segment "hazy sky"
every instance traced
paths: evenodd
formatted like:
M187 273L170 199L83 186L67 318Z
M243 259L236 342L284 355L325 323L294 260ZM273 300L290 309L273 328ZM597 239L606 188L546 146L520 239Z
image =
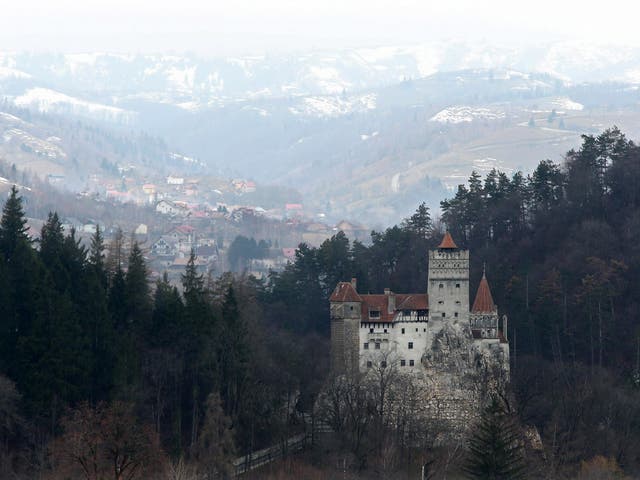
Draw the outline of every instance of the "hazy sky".
M573 39L611 43L640 44L637 26L640 10L629 0L612 0L595 2L567 0L394 0L211 0L207 1L189 0L0 0L0 50L127 51L131 52L192 51L205 54L262 53L273 51L412 43L449 38L471 39L502 43Z

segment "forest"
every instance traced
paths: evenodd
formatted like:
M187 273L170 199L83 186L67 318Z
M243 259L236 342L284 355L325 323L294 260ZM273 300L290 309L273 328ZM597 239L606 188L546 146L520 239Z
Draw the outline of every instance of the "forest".
M543 160L530 175L492 171L483 179L477 172L441 205L442 216L434 220L425 204L396 226L371 234L371 243L352 242L340 232L317 248L301 244L292 263L263 282L243 275L224 274L217 278L198 273L193 254L178 289L164 277L151 281L141 246L120 236L106 245L99 229L86 249L72 233L65 233L56 212L50 214L36 243L28 236L20 193L15 187L3 207L0 227L0 470L9 478L190 478L178 475L180 468L191 468L199 478L228 478L232 458L280 442L301 430L328 378L329 297L337 282L357 277L360 292L425 292L427 282L427 251L438 244L446 228L460 246L471 250L472 291L485 268L499 311L508 315L511 350L510 421L539 435L538 447L525 455L531 478L621 478L640 475L640 255L640 147L614 127L597 136L584 136L579 149L568 151L562 165ZM363 478L393 478L379 465L379 458L395 457L395 468L417 459L429 445L396 444L392 453L384 452L380 428L394 428L375 407L358 419L358 444L351 443L348 431L338 433L340 449L351 453ZM307 458L319 470L329 463L324 450Z

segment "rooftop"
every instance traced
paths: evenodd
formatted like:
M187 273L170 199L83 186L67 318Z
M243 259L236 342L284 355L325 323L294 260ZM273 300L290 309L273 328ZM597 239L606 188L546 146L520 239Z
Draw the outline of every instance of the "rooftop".
M497 309L494 303L488 282L484 273L480 282L474 303L473 304L471 312L474 313L494 313Z
M437 247L440 249L456 249L458 248L456 244L448 231L447 231L444 236L439 246Z

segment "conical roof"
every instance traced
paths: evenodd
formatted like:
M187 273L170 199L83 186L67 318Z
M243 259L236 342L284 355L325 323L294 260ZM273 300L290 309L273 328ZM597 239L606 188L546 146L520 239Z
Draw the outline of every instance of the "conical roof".
M458 248L451 236L449 232L447 231L444 236L441 243L438 247L440 249L456 249Z
M483 276L480 282L476 296L475 300L472 307L472 313L484 313L495 312L496 308L493 300L489 285L485 275L483 272Z

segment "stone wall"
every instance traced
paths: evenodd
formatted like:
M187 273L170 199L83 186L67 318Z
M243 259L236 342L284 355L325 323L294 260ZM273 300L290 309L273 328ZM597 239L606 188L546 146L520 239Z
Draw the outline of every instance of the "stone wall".
M426 420L440 427L440 441L446 442L463 437L474 424L493 392L503 387L508 378L509 367L508 344L500 344L498 340L472 340L468 329L459 324L446 324L434 335L432 345L424 351L421 363L425 370L427 405Z

